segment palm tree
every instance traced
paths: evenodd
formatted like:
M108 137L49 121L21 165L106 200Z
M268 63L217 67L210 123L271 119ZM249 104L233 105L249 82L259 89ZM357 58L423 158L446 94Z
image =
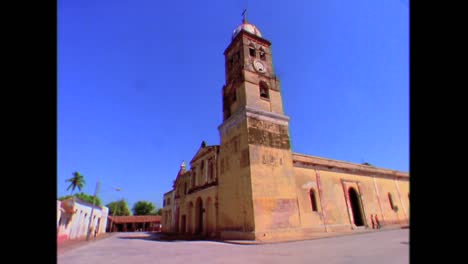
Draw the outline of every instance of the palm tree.
M70 182L70 184L67 189L67 191L71 188L72 188L71 192L72 194L76 187L77 188L81 191L85 184L84 176L82 175L78 172L74 172L72 178L66 180L66 182Z

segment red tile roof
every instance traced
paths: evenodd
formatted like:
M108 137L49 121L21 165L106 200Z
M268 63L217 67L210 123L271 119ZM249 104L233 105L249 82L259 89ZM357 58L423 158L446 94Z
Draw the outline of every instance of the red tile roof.
M156 222L160 223L161 219L161 216L156 215L146 215L142 216L108 216L109 220L113 221L115 223L133 223L152 222Z

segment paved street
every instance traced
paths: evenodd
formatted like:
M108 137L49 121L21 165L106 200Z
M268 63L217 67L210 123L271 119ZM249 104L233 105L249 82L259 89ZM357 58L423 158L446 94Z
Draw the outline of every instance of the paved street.
M360 264L402 264L409 263L409 229L398 229L396 230L385 230L376 232L317 239L313 240L255 245L241 245L228 243L205 241L158 241L144 233L117 233L107 238L88 243L64 252L58 252L58 264L82 264L105 263L110 264L161 263L178 263L182 264L195 263L271 263L324 263L328 264L343 263L349 264L353 263Z

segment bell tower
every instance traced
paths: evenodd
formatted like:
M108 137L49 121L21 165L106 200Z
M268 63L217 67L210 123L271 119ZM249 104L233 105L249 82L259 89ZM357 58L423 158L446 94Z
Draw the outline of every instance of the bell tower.
M226 120L238 110L245 106L279 114L283 114L283 110L280 89L280 83L274 72L272 61L271 44L268 40L264 39L257 27L247 22L245 15L242 24L235 29L232 36L232 41L224 53L225 57L225 74L226 82L223 88L223 120Z
M219 157L218 210L218 229L222 238L229 239L268 239L284 229L298 228L300 224L298 203L296 194L289 131L289 117L284 114L281 95L280 83L274 72L272 60L271 43L263 37L258 28L246 20L245 13L241 24L233 32L231 42L225 51L225 84L222 89L223 111L223 122L219 127L221 142Z

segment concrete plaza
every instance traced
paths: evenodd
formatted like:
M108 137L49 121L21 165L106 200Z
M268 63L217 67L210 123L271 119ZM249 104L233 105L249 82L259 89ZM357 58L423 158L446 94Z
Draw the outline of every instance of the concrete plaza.
M106 238L91 242L86 242L81 245L66 250L58 251L57 260L59 264L106 263L124 264L143 263L178 263L182 264L193 263L286 263L290 264L297 263L321 263L332 264L336 263L383 264L402 264L409 263L409 229L395 229L357 234L300 241L264 244L242 244L208 241L169 241L157 240L154 236L144 233L116 233Z

